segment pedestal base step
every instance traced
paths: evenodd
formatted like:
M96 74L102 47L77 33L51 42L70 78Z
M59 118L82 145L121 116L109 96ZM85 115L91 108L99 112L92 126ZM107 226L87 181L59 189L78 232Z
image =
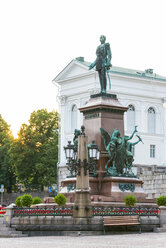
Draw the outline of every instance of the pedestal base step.
M155 228L154 227L153 232L157 233L166 232L166 227L161 227L159 228Z
M103 235L103 231L52 231L54 232L48 231L50 232L46 231L29 231L25 232L27 236L76 236L74 237L79 236L92 236Z

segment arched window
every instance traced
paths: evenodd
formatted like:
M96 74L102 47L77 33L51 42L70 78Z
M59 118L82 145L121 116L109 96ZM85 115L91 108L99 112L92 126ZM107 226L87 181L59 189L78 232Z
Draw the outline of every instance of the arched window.
M153 107L150 107L148 110L148 119L147 117L148 123L148 133L155 133L156 127L156 115L155 111Z
M77 106L75 105L73 105L71 111L71 130L73 133L76 128L77 130Z
M135 107L133 105L129 105L128 107L127 114L127 131L134 131L135 123Z

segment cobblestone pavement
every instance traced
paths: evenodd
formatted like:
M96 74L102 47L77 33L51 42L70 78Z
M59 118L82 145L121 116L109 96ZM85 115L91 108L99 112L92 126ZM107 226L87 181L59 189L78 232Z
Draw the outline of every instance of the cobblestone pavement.
M166 248L166 233L144 233L140 234L128 234L116 235L94 236L86 236L72 237L70 236L38 237L12 238L0 238L0 248L70 248L109 248L162 248Z

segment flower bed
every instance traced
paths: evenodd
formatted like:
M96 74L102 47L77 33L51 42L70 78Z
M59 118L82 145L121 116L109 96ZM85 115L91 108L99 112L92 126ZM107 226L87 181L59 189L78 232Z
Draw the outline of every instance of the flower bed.
M6 210L0 210L0 216L5 214L6 212Z
M3 217L6 212L5 207L0 205L0 217Z
M17 208L17 206L14 210L14 216L72 216L72 208L64 208L66 207L58 208L55 207L51 208L37 208L39 207L35 208Z
M93 215L96 216L121 216L125 215L127 216L131 215L148 216L158 216L159 214L159 209L157 208L151 208L137 207L133 207L129 208L125 207L93 207Z

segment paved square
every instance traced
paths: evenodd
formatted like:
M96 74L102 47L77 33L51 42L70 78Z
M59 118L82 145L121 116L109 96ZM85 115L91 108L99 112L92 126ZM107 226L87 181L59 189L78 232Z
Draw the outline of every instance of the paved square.
M166 233L143 233L141 234L128 234L116 235L94 236L82 236L76 237L62 236L42 237L10 238L0 238L0 248L109 248L148 248L166 248Z

